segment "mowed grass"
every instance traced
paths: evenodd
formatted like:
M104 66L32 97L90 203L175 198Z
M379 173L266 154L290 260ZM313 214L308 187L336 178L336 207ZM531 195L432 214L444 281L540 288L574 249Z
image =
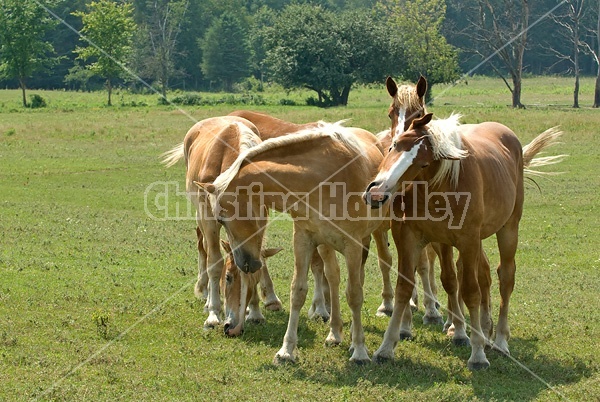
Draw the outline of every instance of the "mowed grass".
M180 164L166 170L159 162L159 155L181 141L194 120L225 114L241 106L224 105L181 109L156 105L156 97L123 94L125 104L145 102L147 107L103 106L105 95L36 91L49 101L46 109L22 110L18 91L0 91L0 400L460 400L592 400L600 393L600 358L597 353L600 331L599 270L599 139L600 110L591 109L593 78L582 81L581 109L571 109L572 80L550 77L525 79L523 100L527 110L509 109L510 96L500 80L476 77L452 87L433 88L436 99L430 110L443 117L454 111L462 113L466 122L496 120L513 128L524 144L549 127L560 125L564 133L563 142L546 153L570 155L562 164L547 170L564 171L561 175L535 179L540 188L528 184L517 257L517 280L511 303L511 359L489 351L490 369L478 373L466 369L470 349L454 347L438 327L422 326L422 307L414 316L414 341L399 343L394 363L357 366L348 362L350 312L342 301L345 340L340 347L324 347L327 324L307 320L308 299L299 326L299 363L275 367L272 362L285 334L292 271L291 224L288 220L275 220L268 230L267 246L285 248L268 263L285 312L265 312L265 325L248 325L242 338L226 338L220 329L204 331L203 303L195 299L192 291L196 276L195 225L194 219L163 220L166 187L169 216L190 217L187 201L177 191L183 191L184 167ZM375 132L387 128L388 96L383 86L353 89L348 108L321 109L302 106L276 106L278 99L309 97L310 93L267 93L273 104L253 108L294 122L351 119L350 123ZM379 347L389 319L374 316L380 301L381 282L374 254L367 261L363 320L370 354ZM493 238L484 242L494 270L499 260ZM493 302L495 322L499 303L496 277L493 271ZM441 302L446 298L438 281Z

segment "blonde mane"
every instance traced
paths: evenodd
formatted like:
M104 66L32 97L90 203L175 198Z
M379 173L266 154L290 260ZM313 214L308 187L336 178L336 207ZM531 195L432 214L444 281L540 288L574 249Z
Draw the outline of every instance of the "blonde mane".
M441 160L440 168L431 180L430 185L436 185L440 183L445 179L448 178L455 189L457 187L460 171L460 161L468 155L468 151L464 150L461 137L459 130L460 125L459 121L462 115L454 113L446 119L439 119L431 121L428 125L427 136L431 143L434 158Z
M419 98L416 92L416 87L413 85L405 85L407 84L398 86L397 93L394 99L394 106L408 110L417 110L421 108L425 111L425 106L420 104Z
M251 148L255 147L262 142L261 138L252 130L248 127L240 122L236 122L239 132L239 151L244 152Z
M260 154L273 149L289 145L308 141L321 138L328 137L343 144L349 149L358 154L363 154L363 149L354 134L347 128L343 126L344 121L339 121L335 123L327 123L320 121L316 127L310 128L282 136L269 139L259 144L240 153L238 157L229 168L220 174L213 183L217 194L224 192L240 170L243 163L250 160Z

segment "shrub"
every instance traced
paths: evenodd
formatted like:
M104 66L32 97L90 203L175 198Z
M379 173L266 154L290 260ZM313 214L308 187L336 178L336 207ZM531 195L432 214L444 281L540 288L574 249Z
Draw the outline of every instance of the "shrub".
M44 98L37 94L34 94L30 96L30 103L29 107L33 109L38 108L43 108L47 106L46 102Z

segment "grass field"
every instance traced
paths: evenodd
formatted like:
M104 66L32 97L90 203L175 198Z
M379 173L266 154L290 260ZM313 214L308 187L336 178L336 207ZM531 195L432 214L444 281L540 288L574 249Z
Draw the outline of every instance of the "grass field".
M193 297L196 268L194 221L152 219L147 212L159 216L153 197L145 204L145 193L156 196L156 182L177 182L183 190L184 166L166 169L159 164L159 155L181 141L193 121L226 113L244 106L222 105L182 109L157 105L157 95L116 94L114 108L103 107L106 94L33 91L48 100L47 109L22 110L19 91L0 90L0 400L318 400L322 401L359 400L592 400L600 395L600 358L597 354L600 334L600 253L600 204L597 197L600 186L600 110L592 109L593 78L582 80L581 109L572 109L572 80L552 77L525 79L522 101L529 107L524 110L509 109L510 95L501 81L476 77L450 88L434 88L435 103L430 110L441 116L460 111L466 122L499 121L514 129L524 144L549 127L559 124L564 132L563 142L548 154L570 154L556 169L565 174L536 180L541 189L528 185L517 258L517 279L509 316L512 332L510 358L489 352L490 369L471 373L466 367L469 349L454 347L438 328L421 325L422 307L414 318L414 341L398 344L394 363L356 366L348 362L350 311L342 301L345 340L339 348L323 347L328 325L306 319L307 302L299 327L299 364L274 366L271 361L281 345L287 322L289 285L293 267L290 221L275 222L268 231L268 246L285 248L268 263L285 312L265 312L266 325L248 325L242 338L227 339L220 330L204 331L203 303ZM309 92L265 92L268 105L247 107L293 121L352 119L350 123L376 132L387 127L388 96L383 86L353 89L348 107L327 109L279 105L280 99L294 99L299 105ZM380 301L380 276L373 255L367 261L363 321L370 354L378 348L389 320L374 316ZM493 267L499 262L493 238L484 242ZM496 278L493 272L493 304L495 321L499 299ZM169 195L182 209L188 204L170 185Z

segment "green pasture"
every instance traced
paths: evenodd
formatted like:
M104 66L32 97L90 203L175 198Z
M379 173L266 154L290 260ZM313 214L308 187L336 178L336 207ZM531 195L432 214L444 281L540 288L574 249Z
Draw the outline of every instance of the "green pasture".
M469 349L454 347L438 327L422 326L423 307L414 315L414 340L397 345L395 362L357 366L348 362L350 311L342 301L345 340L340 347L324 347L328 325L306 319L307 303L299 327L299 363L275 367L272 362L286 328L292 270L291 222L277 219L268 229L267 246L285 248L268 264L285 312L265 312L265 325L248 325L242 338L225 338L222 329L204 330L203 303L194 298L193 287L196 278L195 223L192 219L162 220L165 188L170 216L189 217L186 199L176 192L183 191L184 167L180 164L166 170L159 162L160 154L179 143L194 121L246 107L296 122L351 119L350 124L377 132L388 127L387 108L390 102L383 86L353 88L348 107L327 109L301 106L310 92L269 89L263 95L266 106L219 104L178 108L158 105L158 95L115 94L113 108L104 106L106 94L32 91L48 101L45 109L21 109L19 91L0 90L0 401L44 400L200 400L320 401L543 400L592 400L600 395L600 302L599 247L600 233L600 133L600 110L592 109L593 78L583 79L579 109L572 109L572 79L551 77L525 79L522 100L529 107L523 111L509 108L510 95L501 80L475 77L451 87L434 87L435 102L429 109L441 117L453 112L463 113L465 122L499 121L514 129L524 144L549 127L560 125L564 133L563 142L547 154L569 154L562 164L551 169L565 173L540 179L528 185L517 256L517 279L509 316L512 333L510 358L489 351L490 369L471 373L466 367ZM389 319L374 315L380 301L381 282L374 254L367 261L363 319L370 355L379 347ZM485 243L493 268L499 262L492 238ZM493 308L496 321L499 301L496 276L493 271ZM281 106L281 99L294 100L298 106ZM441 301L446 298L439 282Z

